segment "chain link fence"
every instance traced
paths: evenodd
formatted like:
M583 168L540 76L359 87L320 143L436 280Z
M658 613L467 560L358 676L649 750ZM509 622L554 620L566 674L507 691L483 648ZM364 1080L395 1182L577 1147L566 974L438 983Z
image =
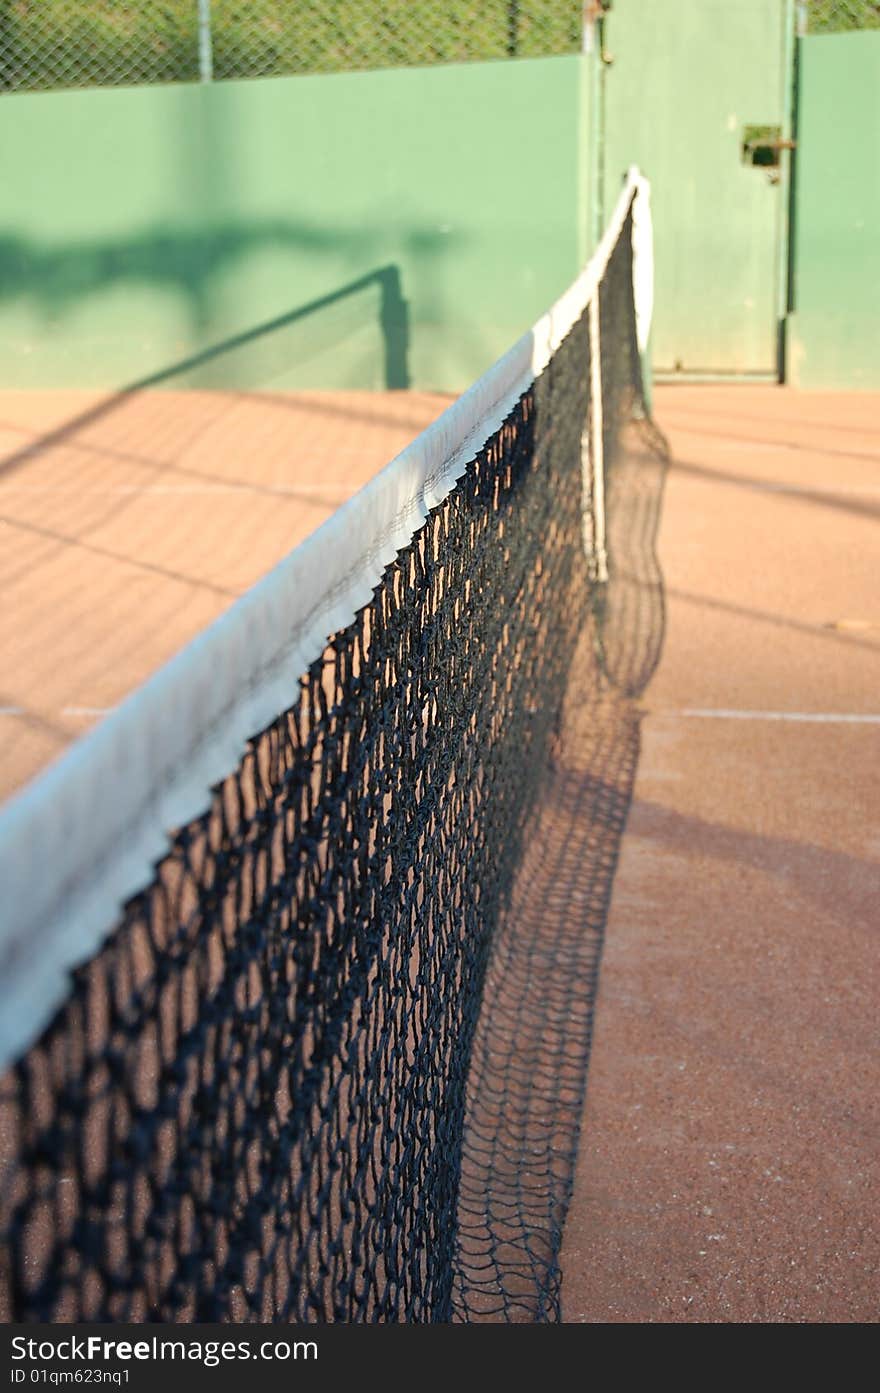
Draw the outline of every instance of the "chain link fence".
M141 0L0 0L0 90L40 90L89 86L110 86L353 71L375 68L566 54L581 49L585 25L611 5L604 0L484 0L479 6L472 0ZM817 33L880 27L880 0L799 0L800 32Z
M801 0L799 7L801 32L812 33L825 33L864 29L880 29L880 0Z
M580 50L585 18L603 8L593 0L484 0L478 7L473 0L141 0L0 0L0 88L8 91L209 80L362 70L372 68L564 54Z

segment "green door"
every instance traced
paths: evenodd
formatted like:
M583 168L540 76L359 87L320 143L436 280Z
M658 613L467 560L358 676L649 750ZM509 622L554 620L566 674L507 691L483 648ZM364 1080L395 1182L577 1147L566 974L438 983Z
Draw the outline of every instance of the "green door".
M603 24L604 205L610 208L626 167L635 161L651 181L655 230L656 298L652 350L656 373L777 375L781 278L786 274L782 246L787 223L788 155L777 146L787 135L786 94L790 87L792 5L785 0L616 0Z

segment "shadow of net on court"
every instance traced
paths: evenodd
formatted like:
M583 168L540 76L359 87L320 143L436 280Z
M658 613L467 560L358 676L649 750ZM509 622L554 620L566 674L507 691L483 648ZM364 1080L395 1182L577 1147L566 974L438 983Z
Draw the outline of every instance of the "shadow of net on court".
M662 578L655 550L667 456L665 442L648 420L629 425L618 443L608 475L609 582L593 591L594 602L580 635L540 797L526 832L510 909L499 927L487 969L483 1009L477 1026L469 1081L459 1209L455 1318L466 1321L550 1321L561 1319L559 1252L573 1181L585 1096L601 950L618 855L632 796L640 745L639 697L660 659L664 620Z

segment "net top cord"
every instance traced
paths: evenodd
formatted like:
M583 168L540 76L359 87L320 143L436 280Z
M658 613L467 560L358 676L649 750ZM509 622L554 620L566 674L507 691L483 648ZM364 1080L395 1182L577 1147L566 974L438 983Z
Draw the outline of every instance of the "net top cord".
M633 220L633 289L639 350L646 351L653 299L650 194L648 182L634 167L629 172L603 238L586 268L554 306L476 383L376 477L209 628L0 811L0 1067L20 1058L67 995L70 970L93 956L117 922L120 907L146 884L168 847L168 830L185 824L203 808L206 790L214 788L239 761L247 741L287 706L302 674L324 649L329 635L345 627L371 598L385 568L452 489L477 451L496 431L542 371L594 295L631 209Z

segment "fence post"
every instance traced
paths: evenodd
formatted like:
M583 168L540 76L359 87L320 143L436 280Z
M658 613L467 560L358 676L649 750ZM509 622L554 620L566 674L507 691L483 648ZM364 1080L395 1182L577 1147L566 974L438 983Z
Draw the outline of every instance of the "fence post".
M788 335L788 318L793 307L791 301L794 236L794 193L796 146L796 122L799 33L804 21L804 7L793 0L784 0L783 76L781 137L783 141L794 142L793 146L779 151L780 199L777 250L778 381L783 383L787 381Z
M210 0L197 0L198 6L198 38L199 78L202 83L210 83L213 78L213 62L211 16L211 5Z
M607 0L584 0L582 15L582 52L590 57L590 80L591 102L589 143L590 147L590 237L589 254L594 251L600 239L604 221L603 211L604 197L604 107L602 86L604 82L604 18L608 7Z

